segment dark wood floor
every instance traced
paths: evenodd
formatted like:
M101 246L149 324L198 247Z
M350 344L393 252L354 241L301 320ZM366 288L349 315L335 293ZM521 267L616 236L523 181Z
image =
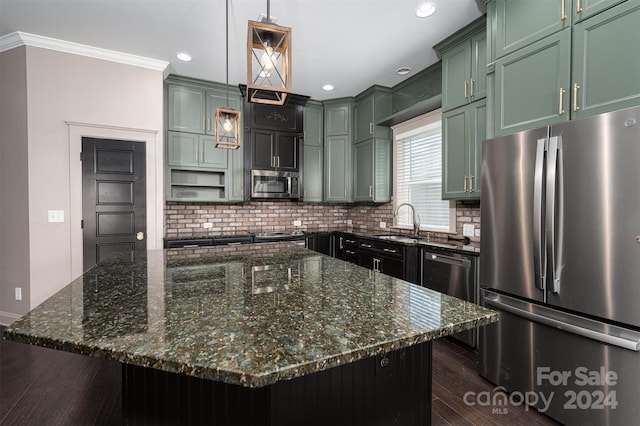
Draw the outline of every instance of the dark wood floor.
M117 425L122 423L121 410L121 371L119 363L7 341L0 339L0 425ZM433 343L433 405L432 424L437 425L554 425L553 421L533 410L526 410L521 407L507 407L507 413L492 413L493 407L470 406L464 402L464 394L469 391L492 391L495 386L477 375L477 355L447 339L440 339Z

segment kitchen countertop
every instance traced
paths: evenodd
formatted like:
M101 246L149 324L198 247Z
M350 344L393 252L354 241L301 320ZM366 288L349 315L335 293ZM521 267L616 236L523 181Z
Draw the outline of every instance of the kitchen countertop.
M494 311L284 242L247 245L181 249L154 250L139 254L132 263L118 258L101 262L6 329L5 338L16 341L249 387L260 387L409 346L496 321L499 317Z

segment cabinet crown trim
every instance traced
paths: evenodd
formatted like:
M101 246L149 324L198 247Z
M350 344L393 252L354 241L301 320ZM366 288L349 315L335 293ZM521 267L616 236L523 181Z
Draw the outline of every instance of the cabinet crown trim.
M469 24L433 46L434 50L441 54L454 47L462 41L466 40L472 36L487 30L486 19L487 21L486 13L479 18Z

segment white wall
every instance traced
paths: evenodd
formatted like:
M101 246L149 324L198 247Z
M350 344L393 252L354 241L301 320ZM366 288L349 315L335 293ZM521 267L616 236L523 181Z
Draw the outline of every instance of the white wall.
M26 46L17 49L26 49L26 62L28 166L28 177L21 177L21 184L28 179L28 211L21 205L22 220L28 220L29 286L29 309L33 308L70 282L77 274L72 265L82 264L81 251L73 250L73 236L78 235L79 221L71 223L70 219L79 217L75 200L82 185L76 179L80 169L79 152L72 152L78 147L68 123L80 123L79 128L96 128L108 136L110 128L117 137L123 132L134 135L139 131L146 135L147 149L147 169L153 178L152 182L146 181L152 193L151 218L149 236L154 238L148 243L153 247L161 243L163 233L162 229L163 75L160 71L41 48ZM47 210L64 210L65 223L47 223ZM0 288L2 296L8 293L9 282L2 277ZM1 54L0 62L4 62L14 49ZM3 191L2 203L10 201ZM13 308L0 306L0 310Z

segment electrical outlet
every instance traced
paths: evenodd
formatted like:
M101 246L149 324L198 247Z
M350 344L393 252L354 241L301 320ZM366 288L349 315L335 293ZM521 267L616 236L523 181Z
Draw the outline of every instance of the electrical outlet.
M205 222L204 224L203 222L203 228L211 228L213 227L213 223L209 222Z
M346 222L347 225L350 226L352 225L352 220L348 219Z
M386 222L382 222L382 220L379 224L379 227L382 228L386 228Z
M475 228L473 224L464 224L463 227L463 236L469 237L473 237L475 234Z
M22 300L22 296L21 289L20 287L16 287L15 290L15 300L20 301Z
M57 223L64 222L64 210L48 210L48 222L53 223Z
M294 226L299 227L303 224L302 223L301 220L294 220L293 223Z

